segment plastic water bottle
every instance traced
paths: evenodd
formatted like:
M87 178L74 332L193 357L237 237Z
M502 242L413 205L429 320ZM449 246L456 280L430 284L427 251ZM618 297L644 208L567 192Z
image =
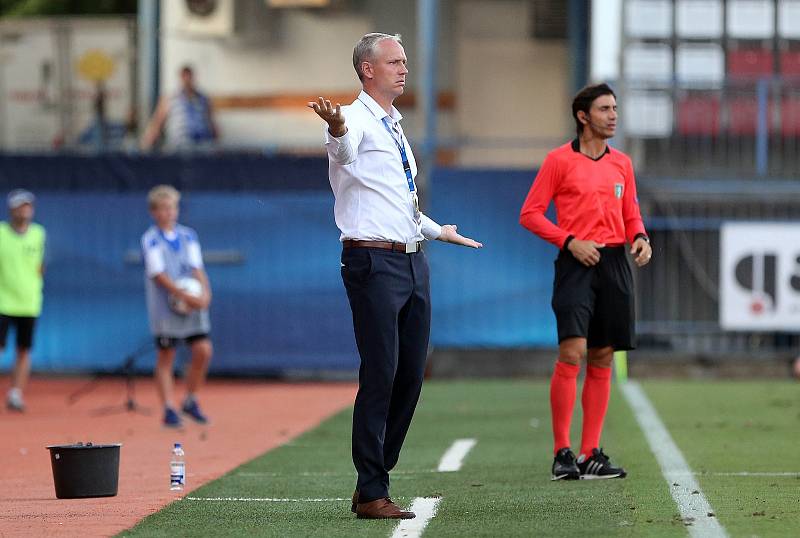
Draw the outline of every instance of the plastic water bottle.
M181 443L174 443L174 446L170 463L170 490L175 491L183 491L185 484L185 455Z

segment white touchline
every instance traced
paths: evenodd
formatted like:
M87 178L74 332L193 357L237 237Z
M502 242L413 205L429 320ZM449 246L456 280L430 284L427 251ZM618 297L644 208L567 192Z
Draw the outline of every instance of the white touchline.
M477 441L474 439L460 439L455 441L445 453L439 463L437 471L442 472L451 472L458 471L461 467L464 459L468 453L475 445Z
M745 471L741 472L721 472L699 473L695 473L696 475L725 476L752 477L800 477L800 472L750 472Z
M427 498L417 497L413 502L409 509L417 515L414 519L401 520L390 537L392 538L417 538L421 536L425 528L436 513L437 508L441 498Z
M341 472L330 472L326 471L310 472L249 472L243 471L241 472L235 472L236 476L252 478L291 476L310 477L329 477L340 476L355 477L355 471ZM392 470L392 476L401 475L411 475L440 472L435 469L403 469L401 470Z
M685 522L690 523L686 528L692 537L726 537L727 533L714 514L714 510L708 502L701 490L680 450L674 442L649 400L644 393L638 383L631 381L621 384L622 391L661 468L662 473L669 485L671 494L678 507Z
M350 498L250 498L228 497L186 497L185 500L194 501L223 502L285 502L289 503L294 502L300 503L305 502L331 502L350 501Z

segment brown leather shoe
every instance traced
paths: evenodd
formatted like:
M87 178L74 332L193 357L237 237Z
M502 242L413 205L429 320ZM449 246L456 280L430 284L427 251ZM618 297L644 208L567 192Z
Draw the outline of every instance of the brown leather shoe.
M357 503L356 508L357 519L411 519L416 517L415 513L408 511L404 511L394 503L387 497L364 503Z
M357 489L353 493L352 497L351 512L356 513L357 504L358 504L359 493Z

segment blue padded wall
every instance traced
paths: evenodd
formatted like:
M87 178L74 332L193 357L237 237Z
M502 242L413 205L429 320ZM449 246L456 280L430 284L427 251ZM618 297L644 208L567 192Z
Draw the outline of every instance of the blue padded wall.
M482 242L485 248L477 251L436 242L429 246L432 271L433 318L432 339L433 345L445 347L528 347L553 346L557 344L555 321L550 305L554 261L557 250L519 225L519 212L535 175L533 171L476 170L444 169L437 171L429 195L429 214L440 223L456 223L461 233Z
M241 194L211 192L185 193L180 221L196 229L206 254L216 251L237 251L243 258L242 264L207 265L214 295L212 307L212 335L216 350L212 368L213 372L272 374L289 370L352 369L358 367L349 309L340 280L338 232L332 220L332 196L325 192L287 193L273 192ZM34 356L34 369L57 371L114 371L130 353L149 341L143 289L143 265L125 260L127 254L139 251L139 238L150 222L143 193L43 193L38 193L37 218L48 230L48 262L43 313L38 327ZM137 369L151 369L155 355L148 353L137 362Z
M333 196L319 177L314 190L308 180L299 191L284 186L267 190L185 190L179 221L197 230L205 253L233 252L242 257L239 263L210 263L207 267L214 294L211 315L215 352L212 373L269 374L357 369L358 365L349 308L339 273L340 249L332 212ZM434 241L426 246L432 269L433 322L431 340L434 347L526 347L555 345L555 322L549 305L555 249L518 226L519 209L534 177L531 171L476 171L439 169L427 191L428 214L441 223L458 223L460 231L485 243L479 252ZM35 371L116 371L127 355L149 342L143 288L143 267L137 258L140 236L150 223L144 190L130 191L49 189L31 184L38 197L36 220L49 230L44 310L37 329L33 358ZM150 371L155 357L151 349L135 362L139 371ZM11 353L8 349L0 364L5 369L10 365Z

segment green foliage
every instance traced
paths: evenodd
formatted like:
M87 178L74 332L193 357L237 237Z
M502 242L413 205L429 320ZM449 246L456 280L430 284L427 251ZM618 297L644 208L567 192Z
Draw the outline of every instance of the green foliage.
M0 0L0 17L41 17L65 15L98 15L133 14L137 13L137 0Z

